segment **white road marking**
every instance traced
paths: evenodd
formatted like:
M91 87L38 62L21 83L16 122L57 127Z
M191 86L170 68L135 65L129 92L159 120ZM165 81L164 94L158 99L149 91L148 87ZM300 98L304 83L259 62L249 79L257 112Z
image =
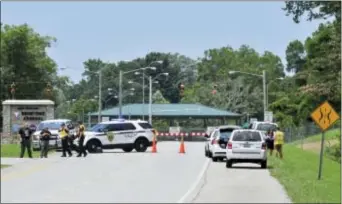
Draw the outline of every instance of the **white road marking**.
M177 203L184 203L187 198L188 198L190 194L191 195L198 185L203 177L209 165L210 160L208 159L207 159L204 164L202 169L197 178L191 187L180 199Z

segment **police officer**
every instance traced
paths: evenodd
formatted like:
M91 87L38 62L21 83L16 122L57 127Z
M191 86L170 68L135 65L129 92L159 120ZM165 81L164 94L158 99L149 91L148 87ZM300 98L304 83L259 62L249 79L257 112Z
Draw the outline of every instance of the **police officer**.
M61 126L60 130L59 128L59 133L62 143L62 149L63 153L61 157L66 157L66 153L67 151L70 158L72 155L71 151L69 147L68 140L69 139L68 136L69 130L65 127L65 123L62 123Z
M34 131L30 129L27 123L26 123L19 129L19 133L18 131L20 137L21 149L20 158L23 158L25 151L25 149L27 149L29 158L32 158L31 143L31 139L33 132Z
M40 140L41 148L41 152L40 157L43 158L43 157L47 158L49 147L49 141L51 136L51 132L49 131L47 127L46 127L41 131L40 136L41 134Z
M87 153L84 147L84 142L85 134L84 136L85 127L81 121L79 121L79 127L77 136L79 137L79 155L78 153L77 157L81 157L83 153L84 157L88 156L87 155Z

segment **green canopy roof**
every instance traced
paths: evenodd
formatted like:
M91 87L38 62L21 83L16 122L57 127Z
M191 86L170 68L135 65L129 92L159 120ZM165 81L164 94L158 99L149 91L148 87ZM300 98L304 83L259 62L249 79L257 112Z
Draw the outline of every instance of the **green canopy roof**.
M152 116L171 117L183 117L187 116L200 117L215 117L219 116L224 117L239 117L242 115L237 113L232 112L213 108L199 104L152 104ZM130 104L122 106L122 112L123 116L139 116L143 115L148 116L148 104ZM116 107L100 111L102 116L118 116L119 112L119 107ZM94 116L98 115L98 111L93 113L90 113L90 115Z

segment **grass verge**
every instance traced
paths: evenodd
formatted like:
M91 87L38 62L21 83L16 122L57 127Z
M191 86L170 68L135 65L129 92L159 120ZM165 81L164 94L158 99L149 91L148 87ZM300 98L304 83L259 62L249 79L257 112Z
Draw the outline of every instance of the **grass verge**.
M16 158L18 158L20 155L20 144L1 144L1 157ZM35 159L36 158L40 156L40 151L33 151L32 149L32 155ZM26 149L24 157L28 157L28 154ZM54 153L54 150L50 150L49 153L50 155L53 151Z
M273 156L268 158L269 162L269 165L273 167L270 171L272 176L278 179L281 184L283 185L291 199L295 203L341 203L341 178L340 169L341 167L339 163L325 157L323 161L322 176L322 180L317 180L318 172L319 158L317 154L309 151L304 151L290 144L284 145L284 160L279 160Z

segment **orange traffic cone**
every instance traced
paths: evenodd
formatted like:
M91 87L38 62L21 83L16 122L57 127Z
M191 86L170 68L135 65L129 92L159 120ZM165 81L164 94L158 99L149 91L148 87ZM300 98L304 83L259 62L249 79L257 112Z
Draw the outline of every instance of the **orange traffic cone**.
M185 154L185 149L184 140L182 136L181 141L179 152L181 154Z
M152 146L152 153L157 153L157 148L156 144L155 137L153 137Z

